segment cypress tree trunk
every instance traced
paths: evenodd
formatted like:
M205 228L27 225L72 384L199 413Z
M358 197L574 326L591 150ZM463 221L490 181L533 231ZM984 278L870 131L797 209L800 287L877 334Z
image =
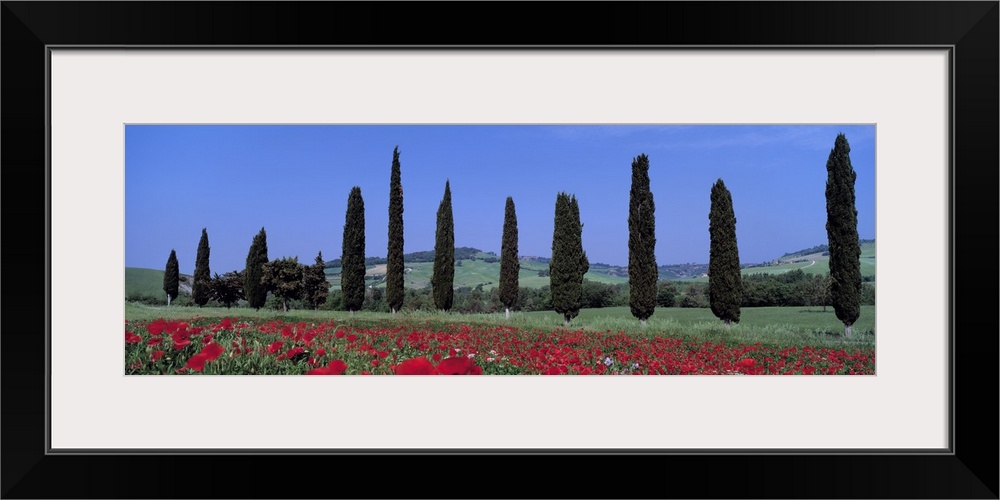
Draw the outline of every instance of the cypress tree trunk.
M510 309L511 308L507 307L505 309L505 319L509 320L510 316Z
M167 294L167 307L169 307L171 303L171 299L170 294Z

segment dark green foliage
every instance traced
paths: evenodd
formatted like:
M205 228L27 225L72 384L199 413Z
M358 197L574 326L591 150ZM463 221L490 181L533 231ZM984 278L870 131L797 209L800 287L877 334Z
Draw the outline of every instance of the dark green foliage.
M850 328L860 315L860 306L862 283L859 258L861 253L857 223L857 213L855 201L855 186L856 174L852 167L849 155L850 149L845 134L838 134L826 165L828 176L826 187L827 215L826 227L829 241L829 261L831 280L831 301L837 317L845 326L845 335L850 336Z
M437 224L435 244L435 256L431 283L433 292L435 307L446 311L451 309L454 296L453 286L455 269L454 225L451 200L450 184L446 180L445 191L437 212Z
M691 283L688 286L683 297L681 298L680 307L689 308L702 308L709 307L709 302L705 295L705 286L699 283Z
M518 300L520 263L518 257L518 233L516 212L512 197L508 196L506 200L501 249L499 287L499 301L508 309L512 308Z
M740 318L740 308L743 298L743 291L736 233L736 222L731 195L720 178L713 186L711 192L711 205L709 217L710 246L709 267L709 302L713 313L727 324L731 322L738 323Z
M216 273L212 281L211 292L212 298L229 308L240 300L245 299L244 290L244 277L242 273L238 271L232 271L220 276Z
M322 258L322 253L319 252L313 265L303 269L303 299L307 306L312 308L318 310L320 305L326 302L329 292L329 284L326 279L324 269L325 267Z
M211 274L209 265L210 251L207 229L203 228L202 234L197 248L196 261L192 294L194 302L200 307L205 305L211 297Z
M654 215L655 207L648 174L649 166L648 157L643 153L632 161L632 182L631 186L628 222L629 232L629 263L628 268L630 292L630 309L633 316L644 322L653 314L657 299L656 285L658 277L658 270L655 258L655 224Z
M386 284L386 301L390 309L394 313L402 307L404 299L404 274L405 270L403 256L404 243L403 238L403 191L401 183L401 178L398 146L394 149L391 170L389 205L389 218Z
M354 186L351 191L349 196L344 229L341 261L342 265L341 278L341 287L343 307L350 311L360 310L364 302L366 285L365 280L366 267L365 258L365 231L364 204L360 187Z
M249 306L258 310L265 305L267 297L268 290L267 286L263 283L263 266L268 263L267 246L265 229L262 227L259 233L254 237L249 250L244 271L244 294Z
M571 319L578 315L582 300L582 287L583 277L589 268L589 262L582 246L582 226L580 219L578 203L575 197L562 192L557 195L551 259L549 263L550 283L553 309L564 316L564 323L568 326Z
M273 294L281 300L283 311L288 311L287 304L289 300L302 298L304 289L303 282L304 266L298 262L297 257L286 257L263 264L263 272L262 281Z
M676 285L672 282L664 280L657 283L657 305L661 307L672 307L676 306L676 297L678 293Z
M169 256L166 264L163 285L163 289L166 293L168 298L166 303L169 305L171 301L177 298L179 291L179 265L176 256L175 250L172 249Z

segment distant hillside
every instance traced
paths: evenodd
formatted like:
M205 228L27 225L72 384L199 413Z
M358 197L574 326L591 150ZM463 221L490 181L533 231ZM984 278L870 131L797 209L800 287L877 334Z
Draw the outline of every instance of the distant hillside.
M767 263L746 266L742 269L743 274L761 273L766 274L779 274L796 269L800 269L807 274L825 274L829 272L829 250L827 245L817 245L817 246L785 254L779 258ZM876 254L876 247L874 238L867 240L860 240L861 253L860 260L862 277L868 281L874 281L876 272L875 258Z
M470 247L456 247L455 252L455 260L473 259L482 256L483 259L494 258L498 260L497 255L493 252L484 252L478 249ZM403 258L405 263L434 262L434 250L429 250L404 254ZM367 266L373 266L387 263L386 257L366 257L365 262ZM341 259L340 258L324 262L326 268L337 268L341 267Z
M165 293L163 289L164 270L125 267L125 276L124 291L126 297L133 296L141 296L152 297L165 300ZM190 295L193 281L193 276L180 274L179 293L183 295Z

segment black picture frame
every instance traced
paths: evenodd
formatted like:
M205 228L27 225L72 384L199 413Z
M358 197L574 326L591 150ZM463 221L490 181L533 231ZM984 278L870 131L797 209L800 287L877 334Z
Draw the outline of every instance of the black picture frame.
M550 11L535 3L111 2L4 2L0 11L3 147L6 240L1 255L8 264L0 345L2 401L2 497L11 498L356 497L500 497L925 498L998 498L996 367L998 362L996 259L991 258L998 239L998 79L999 2L640 2L557 4ZM46 356L48 255L47 212L47 46L123 46L414 46L483 46L698 47L952 47L952 305L952 454L719 454L594 456L581 454L371 454L344 456L222 454L57 456L46 453ZM183 426L176 415L150 410L150 425ZM580 472L562 479L553 464ZM548 13L572 9L572 19ZM482 469L480 474L465 473L469 465ZM527 487L540 478L542 487Z

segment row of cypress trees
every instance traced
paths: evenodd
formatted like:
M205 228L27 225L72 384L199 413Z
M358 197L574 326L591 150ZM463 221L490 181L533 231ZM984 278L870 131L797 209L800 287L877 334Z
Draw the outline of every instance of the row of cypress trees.
M851 337L851 326L859 317L861 292L860 251L854 188L856 176L849 159L850 149L845 134L838 134L827 162L828 179L826 189L832 301L837 317L845 324L845 337ZM644 325L656 307L658 272L655 256L655 204L650 187L648 155L642 154L633 159L628 222L630 312ZM739 321L743 291L732 197L721 178L711 188L709 283L709 298L712 312L728 326ZM582 244L582 225L576 196L561 191L556 198L552 251L549 267L553 309L563 315L565 326L579 314L583 277L590 267ZM343 236L341 285L344 305L351 313L362 307L365 294L364 204L360 187L354 186L349 195ZM404 295L403 231L403 195L399 146L394 148L391 167L386 288L387 302L393 314L402 307ZM454 297L454 223L451 200L450 182L446 180L445 190L438 209L432 286L435 307L446 311L451 309ZM509 319L510 307L517 301L519 269L516 213L512 197L507 196L501 250L500 297ZM262 280L267 259L266 233L262 228L251 244L244 273L244 293L250 307L262 308L268 291ZM204 228L198 248L193 291L195 304L204 305L209 299L209 249L207 232ZM177 296L178 278L176 254L171 250L163 285L169 301Z

